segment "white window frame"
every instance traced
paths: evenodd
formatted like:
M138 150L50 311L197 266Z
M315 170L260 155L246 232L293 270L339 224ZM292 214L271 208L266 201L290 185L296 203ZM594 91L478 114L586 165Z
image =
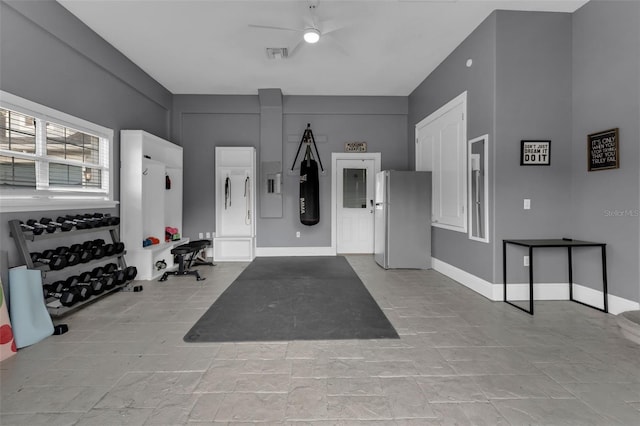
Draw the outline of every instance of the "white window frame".
M4 91L0 91L0 107L33 117L41 123L50 122L96 136L100 139L100 157L106 154L109 158L101 158L101 162L104 166L102 188L62 188L42 186L42 179L48 179L48 165L51 160L57 163L79 166L85 165L77 161L39 157L46 142L45 126L41 125L36 127L36 158L31 154L23 156L18 153L1 150L2 155L7 155L36 160L36 174L41 176L36 184L36 188L0 188L0 213L91 208L113 208L119 203L114 200L114 179L113 144L114 134L113 130L28 100Z

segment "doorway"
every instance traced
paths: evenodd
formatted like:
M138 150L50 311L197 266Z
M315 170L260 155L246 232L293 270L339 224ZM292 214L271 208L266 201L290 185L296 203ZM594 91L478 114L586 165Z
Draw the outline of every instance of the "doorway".
M374 205L375 175L380 169L380 153L332 153L332 160L332 208L332 244L338 254L373 254L374 248Z

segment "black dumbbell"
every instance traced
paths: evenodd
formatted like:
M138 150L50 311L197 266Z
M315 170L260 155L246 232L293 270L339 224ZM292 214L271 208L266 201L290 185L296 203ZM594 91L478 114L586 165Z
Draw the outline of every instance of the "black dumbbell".
M121 270L115 269L112 273L108 274L105 273L102 277L105 278L110 278L112 279L105 283L105 287L107 291L113 288L118 285L124 284L127 280L126 275L126 270Z
M53 251L58 255L63 255L67 254L70 250L69 247L65 246L57 246Z
M94 221L87 218L83 215L77 214L79 215L72 216L73 220L80 222L84 222L89 228L93 228L95 227L95 223Z
M55 289L59 291L63 291L66 289L75 292L77 297L80 302L86 300L94 294L93 289L89 286L83 286L84 282L81 280L81 276L76 276L74 275L69 277L64 281L58 281L54 283L56 285Z
M106 290L115 286L113 277L109 277L105 276L94 277L91 273L86 272L81 274L75 284L77 286L88 286L91 288L92 294L99 294Z
M95 280L86 280L82 279L82 275L78 277L77 283L76 281L71 288L77 288L80 294L80 300L85 301L93 295L102 293L104 290L104 285L101 281Z
M70 251L78 251L80 256L80 263L86 263L94 259L99 259L97 258L103 257L103 251L100 251L97 253L99 257L96 257L95 254L96 254L93 246L92 241L86 241L81 244L75 244L70 247Z
M81 250L78 254L80 263L87 263L92 260L93 260L93 255L91 251L87 250Z
M54 251L56 255L66 258L67 264L66 266L72 266L77 265L80 261L80 257L78 253L71 252L69 247L63 246L58 246Z
M67 266L68 263L66 257L58 255L57 256L53 250L45 250L43 253L37 252L30 253L31 260L34 262L39 262L48 265L51 270L58 270L62 269Z
M102 225L99 226L107 226L111 225L111 223L110 216L105 215L101 213L95 213L91 216Z
M83 248L81 244L74 244L69 247L69 252L77 255L79 259L79 263L86 263L92 260L93 258L92 252L84 249Z
M117 264L113 263L109 263L103 266L103 272L106 276L107 275L114 273L118 268Z
M43 217L42 219L41 217L40 223L46 225L52 225L64 232L67 232L72 230L74 225L70 222L65 222L61 223L59 222L55 222L50 218Z
M45 228L43 227L38 227L32 226L25 224L21 221L20 220L20 225L24 233L25 232L31 232L35 235L40 235L44 232Z
M34 219L30 219L27 221L27 225L36 228L40 228L47 232L48 233L52 233L56 231L56 227L53 225L47 224L40 222L39 222Z
M69 307L72 306L79 301L80 297L77 289L63 287L58 290L58 288L55 288L50 285L43 285L43 293L45 298L54 298L59 300L63 306ZM52 285L55 286L56 282Z
M79 254L75 253L68 252L64 254L67 260L67 266L74 266L80 263L80 258Z
M93 246L90 250L94 259L100 259L105 256L105 252L103 246Z
M107 216L108 219L107 220L109 225L114 226L116 226L120 224L120 219L119 217L111 216Z
M123 284L126 280L126 270L117 270L117 265L113 263L109 263L103 267L98 267L91 271L91 273L84 273L87 275L81 275L81 278L90 279L90 278L97 279L102 279L104 284L105 290L109 290L113 288L117 285Z
M88 214L78 215L75 216L76 220L83 221L89 225L89 226L94 228L103 226L105 224L103 220L101 218L95 217L91 214L86 213Z
M115 254L115 250L116 248L114 244L110 243L103 246L105 256L112 256Z
M92 277L101 277L103 274L104 276L104 268L101 266L99 266L95 268L88 274Z
M129 266L124 270L125 272L125 276L127 281L130 281L134 279L137 275L137 268L134 266Z
M124 252L125 248L125 247L124 243L120 242L115 242L114 245L114 250L115 254L120 254Z
M99 213L95 213L93 214L85 214L84 217L90 219L88 220L93 220L97 227L107 226L109 225L109 221L108 220L103 214Z
M63 224L67 224L67 226L71 225L69 226L75 227L80 230L82 229L86 229L88 228L85 223L81 222L78 222L71 219L67 216L63 217L64 216L59 216L56 220L56 222Z

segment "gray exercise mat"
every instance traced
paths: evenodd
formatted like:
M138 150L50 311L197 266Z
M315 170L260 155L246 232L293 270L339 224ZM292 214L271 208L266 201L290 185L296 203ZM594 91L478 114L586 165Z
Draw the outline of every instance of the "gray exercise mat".
M364 285L343 256L333 257L278 257L256 258L215 302L184 337L184 342L218 342L355 339L399 338L397 333Z

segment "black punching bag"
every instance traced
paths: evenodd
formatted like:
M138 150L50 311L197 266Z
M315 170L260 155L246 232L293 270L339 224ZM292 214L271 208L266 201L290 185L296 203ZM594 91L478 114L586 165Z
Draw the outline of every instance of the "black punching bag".
M310 147L307 147L307 151L304 159L301 164L300 173L300 202L299 206L301 223L308 226L316 225L320 219L319 190L318 165L315 160L311 158L311 152Z

